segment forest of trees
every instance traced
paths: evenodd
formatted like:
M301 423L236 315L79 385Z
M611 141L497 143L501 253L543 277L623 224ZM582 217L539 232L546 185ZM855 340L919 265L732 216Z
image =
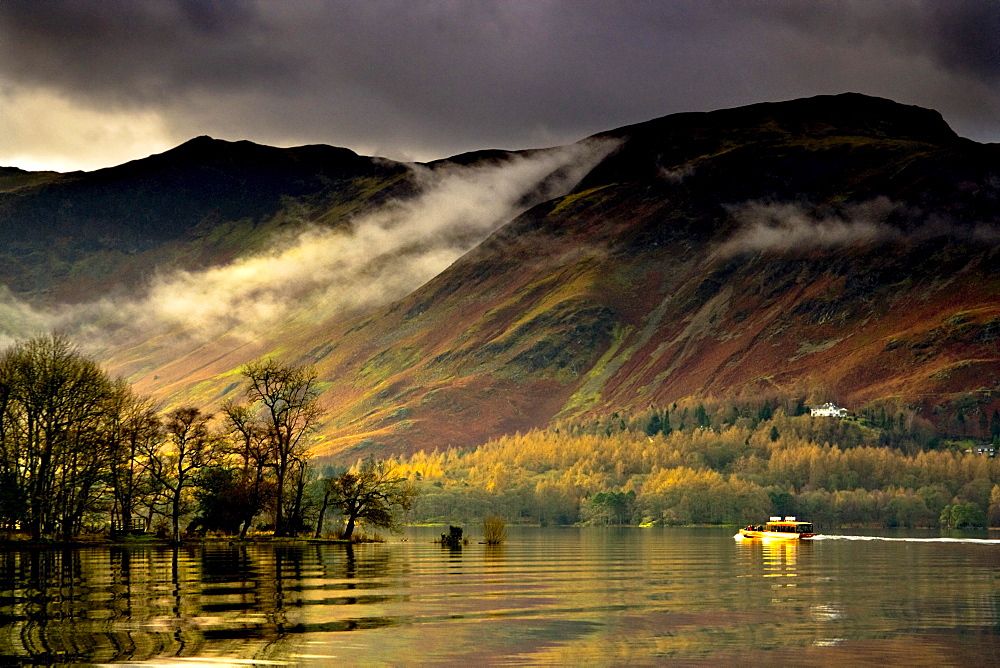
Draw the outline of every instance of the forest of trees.
M744 524L774 515L797 515L826 528L857 526L965 528L1000 525L1000 460L967 452L939 439L932 424L910 412L873 409L859 419L811 418L800 400L740 404L720 402L712 406L691 402L630 416L614 414L586 424L570 424L500 439L467 452L422 452L398 462L400 468L419 482L422 493L415 504L414 517L423 521L469 521L497 511L516 521L564 524ZM1000 418L994 414L987 426L1000 429Z
M802 399L707 403L688 401L629 415L617 414L502 438L468 451L423 452L397 460L357 462L352 468L320 466L310 460L309 443L320 416L316 371L263 359L242 367L243 391L213 415L191 405L162 412L120 380L114 380L61 336L46 336L16 344L0 355L0 528L29 534L34 539L70 539L86 532L154 532L176 541L193 532L213 532L242 537L255 530L279 536L320 535L329 526L350 537L357 526L397 528L408 510L410 521L454 523L499 516L514 522L611 525L744 524L775 515L800 515L822 528L860 526L965 528L1000 525L1000 459L968 452L942 439L933 425L911 410L876 405L852 419L810 417ZM970 409L980 433L998 443L1000 414Z
M251 529L265 530L282 537L323 529L317 499L336 508L353 508L354 499L342 493L331 498L328 491L335 481L352 475L349 471L311 466L307 440L320 416L316 375L310 367L285 366L273 360L260 360L243 366L244 400L226 402L217 417L193 406L183 406L160 415L149 400L136 395L125 382L113 380L62 336L47 336L14 345L0 356L0 527L29 534L34 539L70 539L89 531L157 532L176 541L190 531L212 531L245 537ZM374 526L393 526L396 511L408 507L412 492L404 479L388 474L369 484L367 477L350 489L360 494L391 492L400 509L370 503L354 517Z

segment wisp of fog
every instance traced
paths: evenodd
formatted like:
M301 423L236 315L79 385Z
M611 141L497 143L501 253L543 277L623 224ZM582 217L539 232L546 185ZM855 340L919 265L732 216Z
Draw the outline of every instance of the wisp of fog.
M784 253L820 248L851 247L867 248L881 243L907 241L916 242L940 236L945 236L979 244L994 245L1000 238L1000 227L991 221L963 220L944 215L922 211L910 205L881 196L870 200L842 205L835 211L818 210L794 202L748 202L726 208L738 226L735 233L716 250L722 256L761 252Z
M531 195L543 191L546 198L565 194L594 166L615 148L616 142L590 140L563 147L510 156L502 161L479 165L440 164L433 169L414 164L420 194L409 199L392 201L351 220L344 230L307 225L295 238L278 241L271 251L200 271L177 271L158 275L141 297L128 300L97 299L92 302L43 311L16 300L4 287L0 294L0 345L48 331L66 332L86 350L106 349L112 339L116 345L129 345L163 334L186 337L193 345L228 335L253 341L281 321L301 317L327 317L347 310L376 307L404 296L446 269L450 264L532 204Z
M739 229L718 251L724 255L765 251L788 251L800 249L868 244L898 237L901 233L885 222L890 214L899 208L887 198L877 198L868 202L853 205L838 213L820 216L795 203L772 203L750 202L737 207L730 207L729 212L740 225Z

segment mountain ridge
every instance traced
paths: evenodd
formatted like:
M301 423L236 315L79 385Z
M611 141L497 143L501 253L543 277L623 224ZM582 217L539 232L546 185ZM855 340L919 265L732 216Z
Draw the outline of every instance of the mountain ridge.
M596 134L593 139L620 143L563 195L544 196L421 287L384 306L353 313L306 312L249 341L227 336L165 359L170 346L153 340L106 353L105 361L155 397L212 405L233 395L233 374L240 364L265 353L316 366L327 388L322 399L329 416L314 446L317 455L347 460L361 455L473 446L504 434L622 411L639 411L691 397L741 398L791 394L803 401L836 401L853 409L882 402L924 415L949 430L969 429L965 416L983 415L999 407L1000 373L996 344L1000 323L1000 282L991 269L998 264L1000 148L958 137L936 112L854 93L675 115ZM342 225L352 214L414 194L419 170L476 169L536 153L483 150L415 167L385 162L346 185L310 202L307 218ZM206 140L197 138L174 149L197 154ZM229 254L207 253L213 262L247 252L237 247ZM345 149L328 154L349 163L357 159ZM237 142L226 150L257 150Z
M515 303L489 304L453 326L465 332L442 343L416 345L427 376L408 365L381 385L390 405L414 406L404 431L393 442L466 446L497 431L525 430L550 424L554 420L668 404L691 395L742 396L773 392L799 393L805 400L836 399L856 407L871 401L894 401L927 413L942 409L940 398L973 400L972 409L984 413L996 408L997 354L988 347L998 321L997 282L985 268L997 260L996 244L975 242L970 235L976 225L996 225L995 187L996 151L936 128L930 134L944 145L902 139L858 144L853 130L840 134L825 130L821 139L809 135L752 142L745 148L752 160L714 159L678 175L653 170L614 172L627 146L601 163L570 195L539 205L510 223L448 270L399 304L395 312L418 314L429 330L451 310L439 300L460 301L467 312L477 293L504 292ZM709 256L713 241L738 232L732 203L794 202L802 219L842 216L884 198L884 211L876 213L876 235L831 246L804 244L799 248L734 252L730 257ZM870 324L891 315L884 306L917 267L938 266L915 285L930 295L894 328L877 329ZM902 337L927 337L956 317L964 318L965 335L938 335L933 355L905 357L923 343L893 344ZM470 437L420 418L422 410L466 429L478 420L491 426ZM463 378L425 393L421 390L433 377ZM369 342L372 359L391 357L398 344L379 350ZM948 231L934 230L942 215L951 215ZM532 267L541 267L536 284L524 279ZM480 414L465 419L470 395ZM989 192L968 194L974 178ZM386 436L384 429L375 429L366 447ZM491 397L519 397L509 408ZM939 294L949 284L969 294ZM938 114L907 111L919 118L941 119ZM971 166L956 165L972 153L978 162ZM974 279L967 285L952 275L964 272ZM388 332L403 324L386 315ZM727 189L712 186L733 184L737 176L746 183ZM430 431L429 438L412 435L417 427ZM970 212L985 213L971 221L960 217ZM653 262L629 261L637 252ZM835 176L825 192L815 186ZM842 332L844 328L862 328L863 335ZM531 336L532 330L544 330L548 338ZM748 179L751 163L760 171ZM755 291L738 289L759 282ZM839 141L816 147L832 136ZM923 229L912 242L905 236Z
M370 203L405 192L408 167L388 160L364 158L345 148L307 146L285 149L199 136L163 153L90 172L47 173L43 179L23 175L21 187L0 192L0 240L8 249L0 255L0 279L18 295L46 303L81 301L121 285L132 291L145 283L149 265L190 269L218 263L259 246L265 236L255 230L262 226L269 235L289 225L289 200L299 205L299 215L324 224L324 214L340 205L352 206L360 196ZM211 237L213 244L206 249L205 237Z

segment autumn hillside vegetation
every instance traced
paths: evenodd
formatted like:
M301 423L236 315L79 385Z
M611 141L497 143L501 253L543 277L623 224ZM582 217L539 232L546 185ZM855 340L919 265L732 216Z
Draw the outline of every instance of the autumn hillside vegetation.
M1000 524L1000 461L986 456L966 453L962 443L940 441L920 417L879 411L849 419L810 417L801 406L719 404L710 410L700 403L626 416L617 414L588 423L568 424L499 439L467 452L421 452L398 463L422 489L413 511L419 520L470 521L496 513L521 522L610 525L741 524L778 514L802 516L825 528L852 526L889 527L983 526ZM1000 416L993 415L992 430L1000 433ZM953 510L963 518L952 522Z

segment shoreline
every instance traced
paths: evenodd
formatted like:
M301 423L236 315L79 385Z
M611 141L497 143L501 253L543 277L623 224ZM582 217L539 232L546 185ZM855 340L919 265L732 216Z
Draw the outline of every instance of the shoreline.
M71 540L45 539L38 541L27 539L0 539L0 550L102 547L182 547L186 545L209 545L213 544L244 545L265 544L276 545L349 544L354 545L379 542L370 540L350 540L323 538L283 537L256 536L243 539L235 537L208 537L184 539L177 541L152 536L129 539L111 538L80 538Z

